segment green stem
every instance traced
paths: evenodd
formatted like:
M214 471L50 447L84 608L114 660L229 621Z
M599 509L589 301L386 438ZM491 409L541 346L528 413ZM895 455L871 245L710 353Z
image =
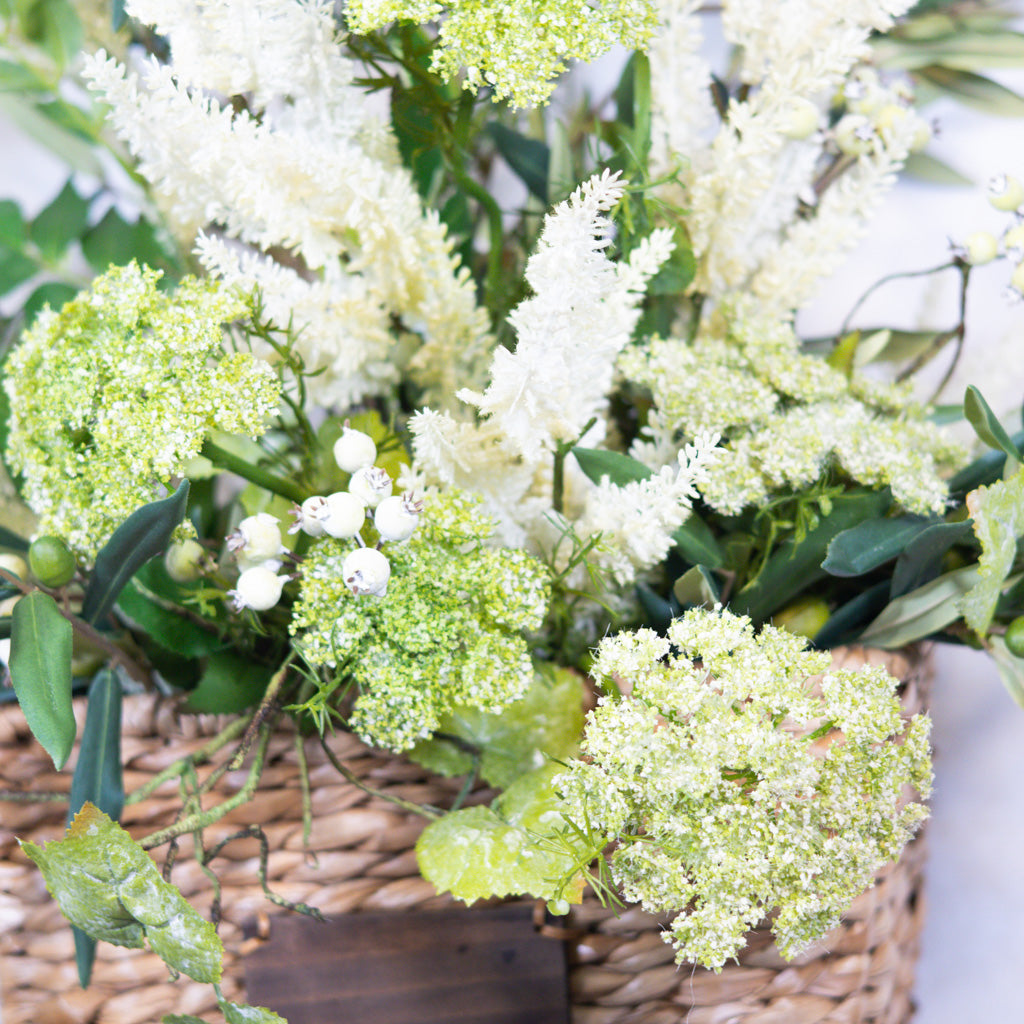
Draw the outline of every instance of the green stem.
M300 504L308 495L297 485L291 481L270 473L221 447L208 438L204 443L201 454L220 468L227 470L260 487Z
M484 288L486 305L495 316L499 313L498 304L502 278L502 259L504 240L502 212L497 202L487 189L468 174L462 164L463 156L461 152L447 152L447 162L453 176L459 186L479 203L487 218L489 239L489 248L487 258L487 270Z

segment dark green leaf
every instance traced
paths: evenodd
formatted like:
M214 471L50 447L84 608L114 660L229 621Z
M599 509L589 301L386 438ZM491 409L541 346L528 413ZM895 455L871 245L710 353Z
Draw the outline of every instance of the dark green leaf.
M62 190L54 200L36 216L29 226L29 236L47 261L56 262L63 254L71 241L79 238L87 225L89 203L74 190L70 178Z
M121 710L122 698L120 684L113 670L103 669L94 679L89 689L87 712L69 798L68 825L86 802L91 802L115 820L119 819L123 807L124 795L120 749ZM84 988L89 986L97 941L73 925L76 963L80 985Z
M111 25L114 31L118 31L127 22L127 15L125 7L125 0L112 0L111 7Z
M189 486L186 479L170 497L140 507L118 528L97 556L93 573L83 600L82 616L87 622L96 623L110 611L126 583L145 562L166 549L175 528L184 520Z
M33 276L39 269L38 265L31 259L20 252L7 250L0 250L0 295L4 295Z
M188 658L202 657L224 647L225 643L215 631L205 629L185 616L185 610L161 603L157 597L146 592L136 576L122 590L117 601L118 609L138 627L164 648Z
M764 622L773 611L789 603L792 598L827 574L821 566L831 542L840 533L865 520L877 518L892 504L889 489L877 490L852 490L833 499L831 512L798 543L792 540L780 545L756 578L731 599L730 608L739 614L747 614L757 623Z
M1000 423L981 393L975 386L971 385L966 390L964 400L964 415L980 439L991 448L1001 451L1020 462L1024 461L1024 456Z
M29 545L28 541L0 524L0 547L19 552L27 552Z
M25 303L23 310L26 323L31 323L39 311L47 305L52 309L59 311L63 306L77 295L77 289L69 285L59 282L45 282L33 291Z
M610 450L575 447L571 450L584 474L593 482L599 484L606 475L612 484L621 487L631 482L647 480L653 475L652 470L640 462L627 455Z
M692 565L704 565L711 569L721 569L726 563L726 558L711 529L696 513L692 512L685 521L671 536L681 557Z
M646 583L636 583L636 593L645 614L645 624L659 632L663 632L671 622L674 616L672 606L668 600L660 596Z
M864 574L898 556L908 542L935 521L921 516L905 515L894 518L874 519L859 523L855 526L836 535L828 547L826 556L821 567L831 575L839 577L852 577Z
M106 212L101 220L84 234L81 244L84 256L94 270L100 273L105 272L111 264L123 265L136 255L132 246L132 226L123 219L114 207Z
M498 152L531 193L546 206L548 202L548 187L550 160L550 150L546 143L540 140L528 137L498 122L491 122L486 126L486 130L493 140Z
M60 612L54 599L41 591L35 591L18 601L13 610L9 668L17 698L32 733L50 756L59 771L71 752L76 733L71 697L72 626Z
M203 674L196 688L191 692L185 705L186 710L196 712L221 713L238 713L258 702L265 692L267 684L274 670L269 667L250 662L231 652L220 652L210 656Z
M968 520L954 523L932 523L911 540L896 561L891 582L890 597L895 599L925 584L941 574L943 567L943 557L953 545L973 536L972 522Z
M1003 477L1007 456L1001 451L987 451L951 478L949 482L949 492L955 498L961 498L978 487L991 484ZM1011 439L1013 443L1018 449L1024 446L1024 430L1014 434Z
M1 200L0 205L0 246L10 247L16 250L21 248L25 240L26 234L25 224L19 206L11 200Z
M889 602L889 581L884 580L869 588L835 610L818 633L813 638L814 646L820 649L830 649L840 645L855 642L861 630L871 621L879 615Z
M653 296L663 295L682 296L696 274L696 259L689 243L682 231L675 231L674 236L676 246L668 260L663 264L648 285L647 294Z

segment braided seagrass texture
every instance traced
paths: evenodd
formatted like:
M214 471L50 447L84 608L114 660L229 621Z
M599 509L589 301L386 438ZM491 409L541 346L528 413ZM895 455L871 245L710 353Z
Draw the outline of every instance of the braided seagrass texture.
M661 920L632 907L616 916L591 897L547 933L568 947L574 1024L903 1024L911 1018L910 994L922 920L921 883L924 849L920 838L909 846L898 864L883 868L875 887L858 899L846 920L811 951L790 964L780 959L766 926L753 932L739 962L716 975L703 969L674 966L671 948L660 939ZM268 879L272 891L289 900L309 903L330 916L363 910L424 911L451 904L418 876L412 847L426 820L343 779L317 744L307 741L313 829L305 842L295 736L284 730L272 739L257 795L203 833L207 849L250 825L261 825L269 846ZM19 850L15 837L41 843L62 836L67 805L0 800L0 1002L4 1024L148 1024L167 1013L192 1014L220 1022L211 988L182 978L173 983L156 955L99 943L91 987L78 987L71 931L47 894L40 873ZM242 959L284 910L267 901L258 880L260 842L251 836L230 841L211 865L222 886L220 935L226 947L224 994L229 999L244 998ZM123 746L126 791L132 791L185 755L196 752L226 721L177 713L173 705L144 695L126 699ZM364 785L416 803L448 806L459 789L459 780L441 780L402 760L368 749L352 736L339 734L329 742L335 755ZM32 740L18 708L0 706L0 791L67 792L71 769L56 774L48 757ZM837 664L851 667L863 660L885 663L904 682L903 701L908 715L920 710L927 694L927 663L916 652L893 654L853 648L835 652ZM127 806L121 822L138 839L171 823L182 803L177 781L169 781L147 799ZM201 913L210 914L214 887L192 855L191 838L181 839L171 879ZM218 801L238 792L247 775L243 770L224 774L213 791ZM154 851L160 864L166 848Z

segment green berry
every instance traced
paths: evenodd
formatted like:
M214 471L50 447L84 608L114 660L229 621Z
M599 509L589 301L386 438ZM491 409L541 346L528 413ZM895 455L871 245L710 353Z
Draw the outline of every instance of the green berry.
M828 604L820 597L805 597L798 599L772 616L772 625L799 636L813 639L829 619L830 611Z
M53 536L42 536L31 543L28 554L30 568L34 577L42 584L49 587L61 587L72 579L76 570L76 563L73 555L66 545L60 538Z
M1011 621L1006 631L1004 638L1007 648L1012 655L1019 658L1024 658L1024 616L1020 616Z

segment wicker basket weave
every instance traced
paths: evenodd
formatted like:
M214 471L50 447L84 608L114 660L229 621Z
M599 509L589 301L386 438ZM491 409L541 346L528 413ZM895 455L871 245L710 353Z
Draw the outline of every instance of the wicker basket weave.
M782 961L766 927L754 931L740 961L719 973L673 965L672 950L660 939L661 921L634 908L616 916L592 899L575 909L564 926L543 929L568 944L573 1024L862 1024L904 1024L911 1016L910 992L922 918L921 885L923 842L918 838L856 903L842 925L795 962ZM308 902L329 916L363 910L427 910L450 904L419 877L412 848L425 820L342 779L317 745L307 745L314 825L305 845L294 738L284 732L272 740L259 790L254 798L205 831L208 846L251 824L261 824L269 842L268 876L272 890L289 900ZM78 987L71 932L44 887L41 875L20 851L14 836L41 843L64 833L64 804L0 801L0 1005L4 1024L150 1024L166 1013L208 1015L215 1007L211 986L168 980L166 966L152 953L99 944L91 987ZM285 912L267 901L257 880L259 842L249 837L230 842L212 865L222 885L221 937L227 951L223 992L229 998L244 998L241 960L259 939L251 937L254 921L265 934L269 915ZM126 789L130 792L184 754L198 749L223 723L209 717L178 715L172 705L147 696L126 699L123 747ZM369 786L418 803L447 804L458 790L459 781L439 779L406 762L366 748L351 736L337 735L331 743L335 755ZM54 773L48 757L32 740L17 707L0 706L0 790L68 790L71 773ZM904 681L903 702L908 714L920 710L927 692L927 661L916 652L897 655L848 648L835 655L847 667L865 659L884 663ZM126 807L122 823L137 838L172 822L181 802L176 782L170 782L145 801ZM199 911L209 913L213 899L212 884L192 857L190 841L183 838L171 878ZM224 775L215 790L221 799L239 790L245 771Z

